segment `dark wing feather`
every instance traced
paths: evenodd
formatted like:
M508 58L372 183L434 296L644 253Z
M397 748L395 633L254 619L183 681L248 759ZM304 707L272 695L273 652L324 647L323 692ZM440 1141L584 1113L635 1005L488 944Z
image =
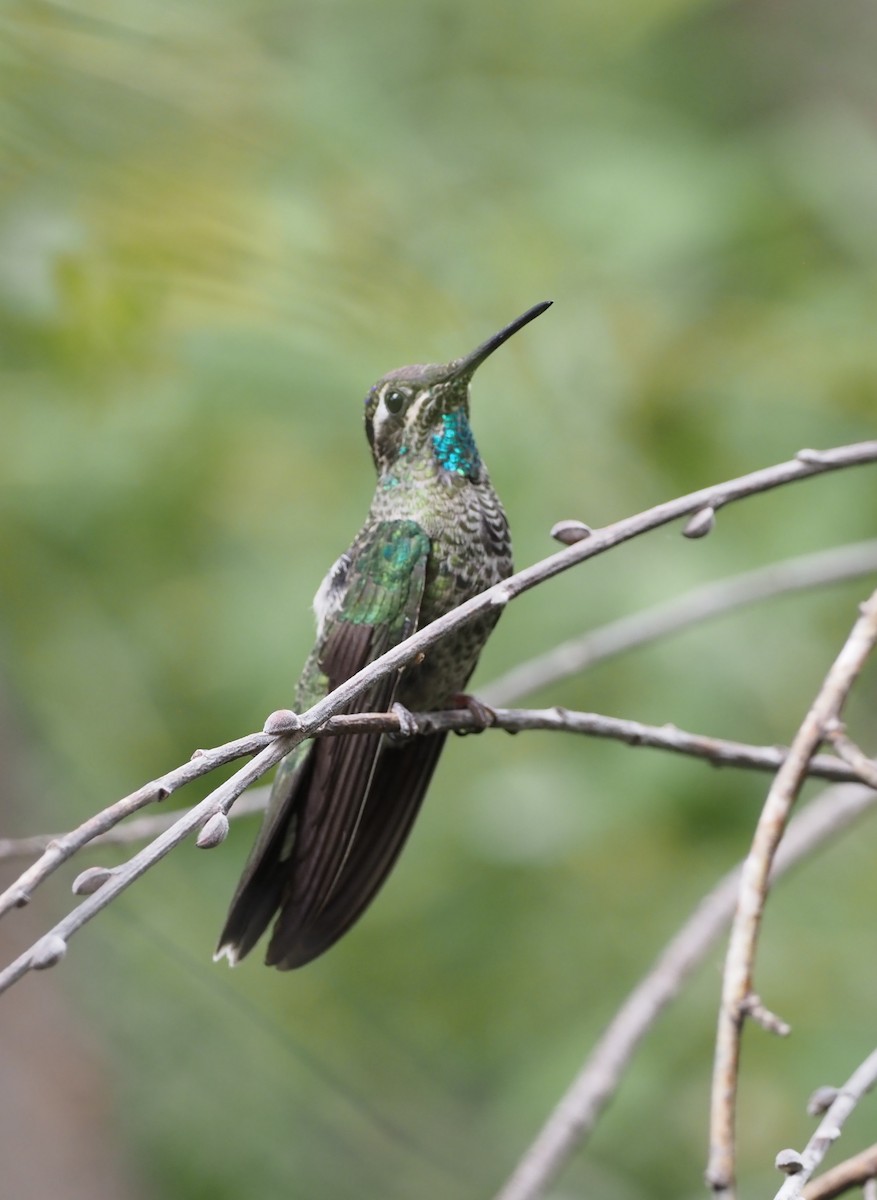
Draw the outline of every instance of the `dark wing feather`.
M304 927L321 911L330 896L355 834L379 749L380 734L318 739L313 751L314 766L306 788L300 791L297 827L282 897L278 928L291 924ZM375 638L375 631L370 626L359 625L337 630L344 643L344 675L337 673L333 659L331 640L324 661L330 691L384 650L374 650L375 644L383 645L383 638ZM352 704L347 710L384 711L392 704L399 678L394 673Z
M279 768L266 817L234 897L219 946L235 962L253 947L278 907L279 913L271 944L295 944L314 925L343 888L346 865L355 847L375 768L383 753L381 735L320 738L293 751ZM413 521L393 521L370 527L350 550L343 597L326 622L323 640L312 655L298 690L313 703L313 679L319 676L325 694L417 628L430 547L429 539ZM344 711L384 711L391 706L399 680L398 673L381 680ZM420 801L419 795L405 832Z

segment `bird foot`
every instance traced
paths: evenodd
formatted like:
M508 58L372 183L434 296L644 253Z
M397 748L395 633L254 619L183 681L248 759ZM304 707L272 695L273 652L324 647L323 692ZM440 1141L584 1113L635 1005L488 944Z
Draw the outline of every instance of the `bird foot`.
M449 707L468 710L473 718L473 726L469 729L463 729L456 731L460 736L482 732L496 722L496 714L493 709L472 695L465 693L457 693L450 698Z
M399 731L388 735L391 740L402 742L418 733L418 725L412 714L405 706L398 702L393 702L390 710L397 718L399 722Z

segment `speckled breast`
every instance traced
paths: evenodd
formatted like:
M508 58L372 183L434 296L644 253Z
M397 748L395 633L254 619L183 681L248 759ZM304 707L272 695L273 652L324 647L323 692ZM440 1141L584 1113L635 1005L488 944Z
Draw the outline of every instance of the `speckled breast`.
M427 531L433 540L419 625L424 626L478 593L508 577L513 569L509 528L501 503L486 478L479 484L466 486L455 498L456 502L437 519L435 508ZM481 651L501 613L496 610L478 617L434 647L420 665L406 672L400 691L399 700L414 712L442 708L452 695L463 690L476 665Z

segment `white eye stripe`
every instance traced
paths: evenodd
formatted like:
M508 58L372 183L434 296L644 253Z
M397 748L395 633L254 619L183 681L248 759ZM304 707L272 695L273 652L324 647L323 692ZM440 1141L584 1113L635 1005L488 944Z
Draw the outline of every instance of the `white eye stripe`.
M373 418L373 426L375 437L379 437L383 428L387 421L391 419L384 403L383 398L380 399Z
M408 408L407 415L409 422L415 420L419 417L421 409L428 398L428 392L424 391L419 394L414 401Z

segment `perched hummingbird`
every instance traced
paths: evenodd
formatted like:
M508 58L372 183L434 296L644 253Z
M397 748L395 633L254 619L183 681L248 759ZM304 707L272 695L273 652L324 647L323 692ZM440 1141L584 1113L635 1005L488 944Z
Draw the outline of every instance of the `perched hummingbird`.
M318 637L297 686L296 707L302 712L400 640L512 573L511 543L506 516L478 452L469 423L469 386L475 370L504 342L550 306L546 301L528 310L465 357L443 365L412 365L389 372L372 387L365 401L365 428L379 479L364 527L330 570L314 599ZM261 828L232 901L217 953L235 963L249 952L277 913L265 962L282 970L303 966L333 945L363 913L388 875L412 827L443 746L445 734L400 739L360 734L311 740L298 745L280 764ZM414 711L440 710L458 701L498 616L494 611L477 617L431 649L423 660L383 679L358 697L346 711L387 711L395 704Z

